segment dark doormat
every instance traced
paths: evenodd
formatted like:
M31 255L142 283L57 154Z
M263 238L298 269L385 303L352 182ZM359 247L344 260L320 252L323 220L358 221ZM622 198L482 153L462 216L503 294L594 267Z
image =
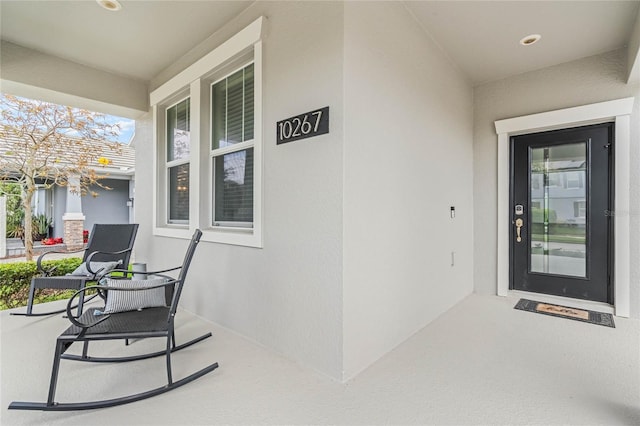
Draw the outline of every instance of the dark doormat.
M611 314L562 306L534 301L526 299L520 299L513 309L515 309L575 320L605 326L615 328L613 317Z

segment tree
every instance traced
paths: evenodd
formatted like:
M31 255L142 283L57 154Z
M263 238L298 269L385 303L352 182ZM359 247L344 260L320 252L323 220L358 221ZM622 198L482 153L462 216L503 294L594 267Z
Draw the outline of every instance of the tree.
M90 187L94 185L107 189L100 181L104 176L97 174L98 169L108 164L109 160L104 157L105 151L120 153L120 145L114 141L119 132L118 126L109 123L106 115L81 109L21 98L6 94L0 94L0 180L18 183L22 188L23 195L25 252L27 260L33 260L32 200L37 184L65 186L75 182L71 190L82 195L89 193L94 196L98 196Z

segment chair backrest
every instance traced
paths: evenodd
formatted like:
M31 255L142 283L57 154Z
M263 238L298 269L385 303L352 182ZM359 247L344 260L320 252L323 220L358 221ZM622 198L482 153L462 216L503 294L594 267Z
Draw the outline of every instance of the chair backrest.
M122 268L127 268L131 255L138 228L138 224L95 224L89 236L88 244L83 257L84 262L90 254L94 252L116 252L126 250L123 254L114 255L99 253L92 257L92 261L104 262L109 261L116 261L120 260L122 263Z
M184 258L176 284L172 287L174 288L170 310L170 316L173 317L177 310L178 304L189 267L202 234L201 230L196 229L192 237Z

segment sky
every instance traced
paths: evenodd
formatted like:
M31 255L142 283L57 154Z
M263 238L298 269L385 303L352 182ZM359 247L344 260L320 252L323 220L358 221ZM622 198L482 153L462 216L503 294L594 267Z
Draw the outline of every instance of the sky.
M119 125L120 129L120 136L118 139L118 141L124 144L129 144L133 138L135 131L135 120L120 117L112 116L107 116L114 120Z
M121 143L128 145L131 141L135 133L135 121L127 118L110 115L105 115L106 122L110 124L117 124L119 127L120 133L116 140ZM74 136L72 133L68 133L69 136Z

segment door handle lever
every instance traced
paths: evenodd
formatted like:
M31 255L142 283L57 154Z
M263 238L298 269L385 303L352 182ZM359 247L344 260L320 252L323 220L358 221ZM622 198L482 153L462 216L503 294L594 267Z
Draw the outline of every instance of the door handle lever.
M522 218L518 218L515 220L516 232L516 240L518 243L522 241L521 234L521 229L524 223Z

